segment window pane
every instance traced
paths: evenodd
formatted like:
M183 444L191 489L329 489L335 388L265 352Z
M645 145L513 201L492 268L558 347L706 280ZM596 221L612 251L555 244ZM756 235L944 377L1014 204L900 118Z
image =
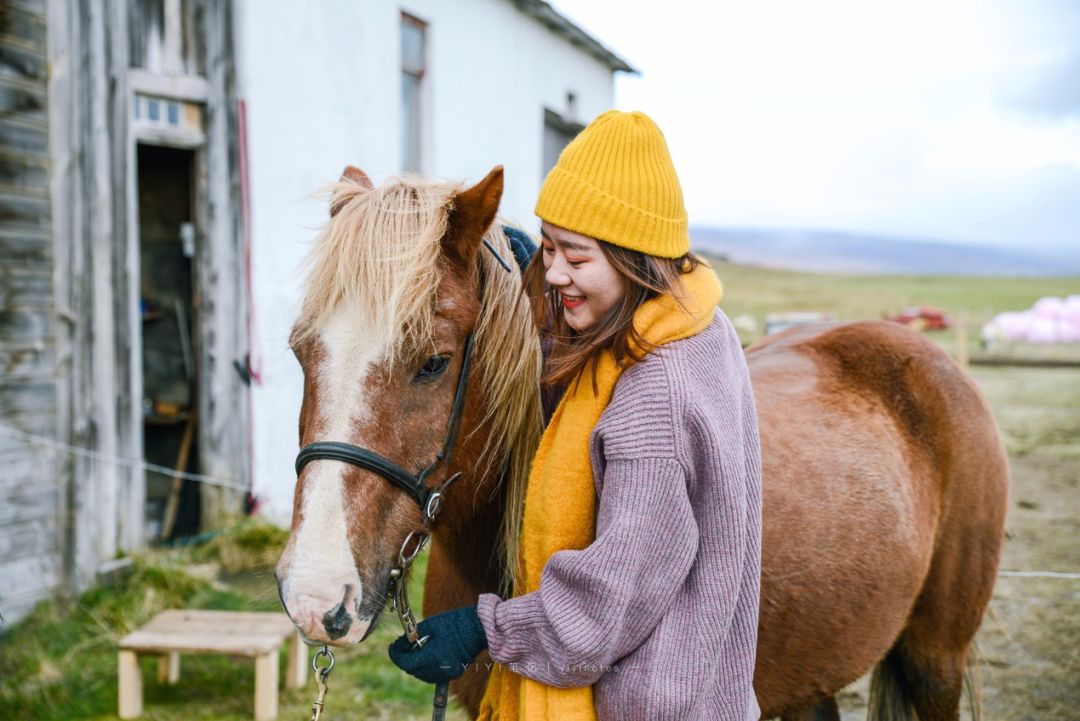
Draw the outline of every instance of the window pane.
M420 78L407 72L402 72L402 81L401 130L402 136L402 169L408 171L420 171Z
M402 18L401 28L402 67L420 75L424 69L424 28L408 18Z

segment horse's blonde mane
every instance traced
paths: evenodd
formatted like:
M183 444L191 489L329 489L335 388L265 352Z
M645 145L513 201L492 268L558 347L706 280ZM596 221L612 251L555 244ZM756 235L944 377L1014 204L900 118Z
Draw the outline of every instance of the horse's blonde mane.
M440 241L445 234L452 186L402 178L371 190L345 179L328 187L333 205L338 208L317 239L307 262L309 267L307 290L293 340L302 340L321 329L334 311L344 304L349 314L372 332L371 346L385 349L387 362L394 363L401 350L431 344L435 298L441 275L439 263Z
M389 364L409 349L431 345L437 291L442 279L440 259L453 199L463 186L406 176L392 179L371 190L346 179L329 187L337 211L320 234L310 255L307 291L293 338L294 342L317 332L342 303L376 334L370 341L385 349ZM492 254L483 249L479 252L482 287L474 344L476 372L482 378L486 415L473 432L486 431L489 435L474 472L484 474L502 474L507 494L499 554L504 573L503 595L509 596L519 573L519 541L527 477L543 426L539 387L541 368L540 346L518 271L507 273ZM484 237L511 266L514 256L498 219Z

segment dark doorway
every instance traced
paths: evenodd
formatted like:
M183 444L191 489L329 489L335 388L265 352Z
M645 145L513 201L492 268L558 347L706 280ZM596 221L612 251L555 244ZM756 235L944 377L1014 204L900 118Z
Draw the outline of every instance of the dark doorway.
M197 369L194 269L196 242L194 219L194 151L139 144L137 148L142 337L144 452L146 462L190 472L199 468L197 434ZM166 539L195 534L199 529L200 501L197 484L175 478L172 474L146 470L146 513L148 538Z

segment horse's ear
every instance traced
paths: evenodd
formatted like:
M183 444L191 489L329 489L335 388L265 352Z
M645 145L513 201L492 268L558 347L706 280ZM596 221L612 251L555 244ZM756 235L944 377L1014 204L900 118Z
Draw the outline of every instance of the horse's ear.
M444 239L444 249L447 254L461 261L467 267L471 267L475 260L483 236L494 221L504 188L503 167L499 165L492 169L485 178L475 185L456 194L452 201L452 207L449 214L447 233Z
M343 171L342 175L339 182L344 183L351 183L357 185L363 190L368 191L374 188L373 184L368 175L355 166L347 165ZM333 217L355 196L354 192L340 189L332 195L330 206L330 216Z

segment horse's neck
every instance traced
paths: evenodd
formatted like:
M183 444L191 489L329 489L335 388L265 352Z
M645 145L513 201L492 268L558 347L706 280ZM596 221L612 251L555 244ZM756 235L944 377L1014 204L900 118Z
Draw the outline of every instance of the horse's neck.
M452 571L463 595L463 603L475 603L475 596L480 593L498 592L502 574L496 550L500 542L500 530L505 504L505 486L502 478L486 479L480 488L473 484L451 487L447 496L457 493L456 503L448 503L435 534L435 541L440 548L439 556L452 567Z

